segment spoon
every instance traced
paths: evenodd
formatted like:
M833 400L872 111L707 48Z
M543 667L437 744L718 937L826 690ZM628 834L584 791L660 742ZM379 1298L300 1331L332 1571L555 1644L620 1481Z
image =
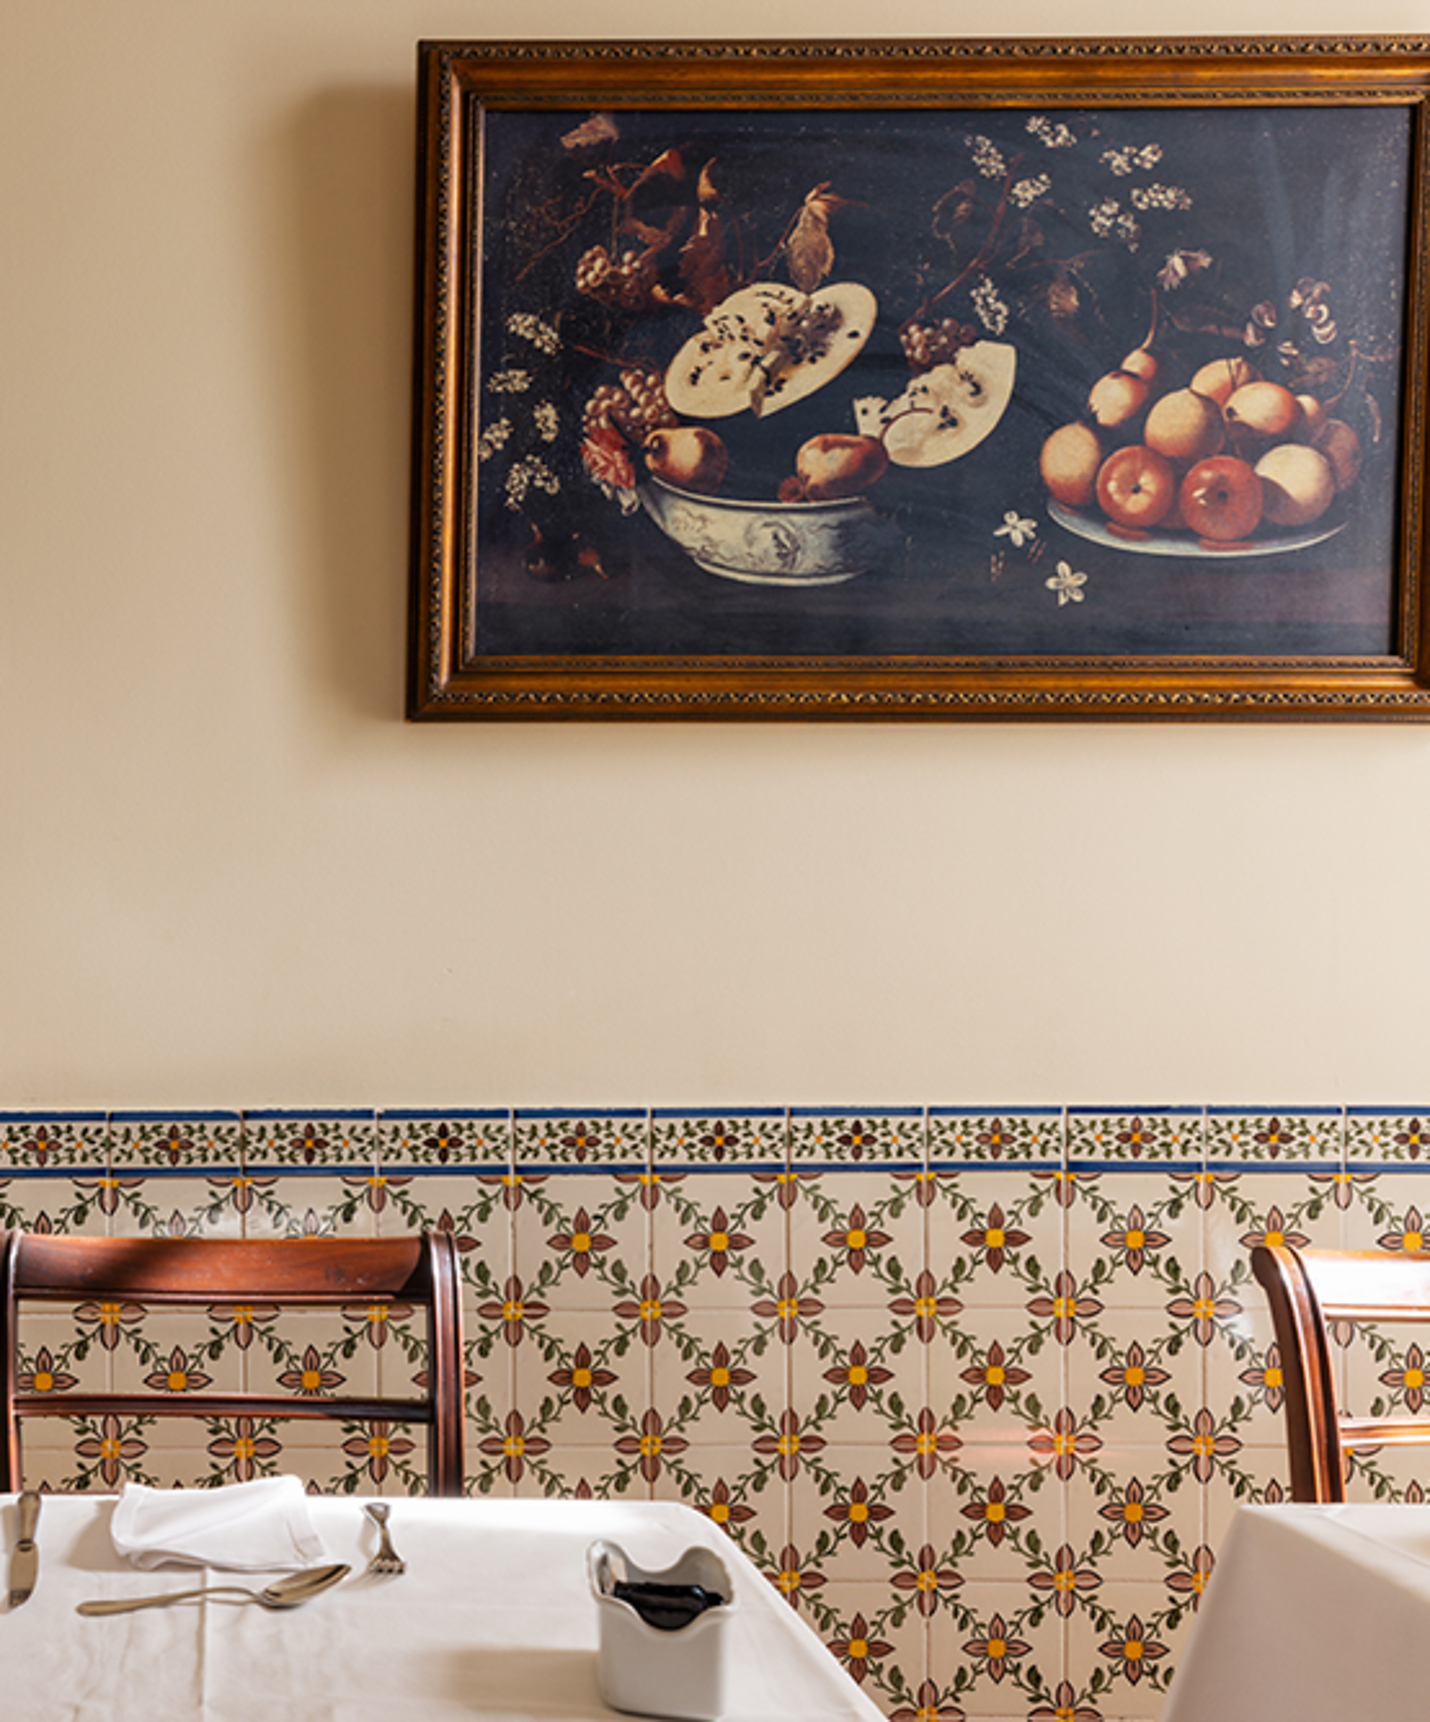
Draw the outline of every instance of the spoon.
M339 1563L320 1566L292 1574L258 1590L235 1585L212 1586L148 1596L85 1601L77 1605L77 1612L86 1615L109 1615L151 1607L161 1607L184 1600L220 1595L236 1596L242 1599L256 1601L264 1608L278 1610L296 1607L340 1581L350 1570L348 1565Z

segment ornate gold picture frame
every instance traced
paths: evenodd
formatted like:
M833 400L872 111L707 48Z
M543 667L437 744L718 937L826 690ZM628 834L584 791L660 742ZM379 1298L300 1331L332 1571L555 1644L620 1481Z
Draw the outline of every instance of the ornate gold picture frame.
M1131 717L1418 717L1430 714L1430 656L1422 598L1426 393L1426 119L1430 42L1261 39L1238 41L825 43L423 43L419 50L419 232L409 715L413 719Z

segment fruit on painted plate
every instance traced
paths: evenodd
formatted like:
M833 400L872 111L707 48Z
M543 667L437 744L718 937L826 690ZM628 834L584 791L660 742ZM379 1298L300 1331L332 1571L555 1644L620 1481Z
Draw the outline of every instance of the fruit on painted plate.
M1189 385L1193 390L1214 400L1222 407L1236 390L1259 379L1259 373L1249 361L1239 354L1213 360L1201 366L1193 375Z
M1186 523L1181 514L1180 501L1180 483L1178 483L1169 511L1159 524L1158 533L1183 532L1187 530Z
M647 467L653 475L676 487L704 495L715 495L723 482L728 465L728 455L724 442L717 434L702 426L679 426L655 430L648 435L643 446Z
M1115 451L1102 465L1097 478L1097 499L1104 513L1114 524L1129 530L1145 530L1158 526L1169 513L1177 494L1176 470L1167 458L1142 444L1134 444Z
M1146 445L1175 462L1191 464L1219 453L1224 443L1226 432L1221 408L1214 400L1188 387L1166 393L1154 403L1148 414L1143 433Z
M1087 508L1097 500L1097 476L1105 456L1102 440L1094 428L1082 421L1075 421L1053 431L1043 444L1039 461L1040 473L1047 491L1057 502L1072 508Z
M854 401L855 421L860 434L882 440L892 464L912 468L936 467L961 457L982 442L997 427L1011 399L1016 370L1016 348L1006 343L979 341L961 349L955 358L914 378L902 394L888 401L871 395Z
M877 310L875 295L859 282L827 284L811 295L776 282L761 282L738 290L707 314L702 329L682 346L665 374L665 392L672 408L684 416L705 419L728 417L748 409L758 417L769 416L822 388L858 356L874 327Z
M826 433L813 437L800 447L796 457L796 475L802 499L814 502L835 500L860 494L876 482L888 468L889 460L883 442L876 437L838 433Z
M1335 478L1329 462L1317 449L1304 444L1292 442L1275 445L1256 464L1255 471L1263 489L1263 518L1281 527L1304 526L1318 519L1330 505L1336 494Z
M1132 372L1119 368L1105 374L1094 383L1088 397L1088 412L1096 424L1105 429L1121 429L1131 424L1146 405L1152 386L1147 379Z
M1151 352L1149 339L1095 383L1083 417L1048 434L1039 453L1039 473L1050 500L1072 509L1097 508L1123 537L1152 532L1163 542L1182 532L1217 546L1235 546L1262 528L1268 534L1302 528L1322 518L1336 496L1356 485L1361 473L1362 441L1350 424L1331 416L1336 404L1265 379L1248 359L1234 353L1200 365L1184 387Z
M1140 379L1150 385L1154 383L1158 375L1159 365L1157 358L1145 345L1134 350L1124 358L1118 369Z
M1216 543L1232 543L1242 541L1254 531L1261 520L1263 508L1262 484L1251 464L1235 456L1217 455L1195 464L1183 477L1177 503L1187 528L1203 539Z
M1301 410L1294 394L1282 385L1259 379L1244 385L1231 394L1224 406L1225 418L1234 442L1243 447L1287 438L1293 434L1300 419Z
M1346 490L1355 484L1360 474L1362 455L1360 438L1353 428L1343 420L1330 417L1315 437L1313 445L1327 460L1331 468L1338 493Z
M1324 404L1315 397L1308 394L1299 394L1295 397L1301 410L1296 432L1300 439L1309 442L1314 442L1328 421L1329 415Z

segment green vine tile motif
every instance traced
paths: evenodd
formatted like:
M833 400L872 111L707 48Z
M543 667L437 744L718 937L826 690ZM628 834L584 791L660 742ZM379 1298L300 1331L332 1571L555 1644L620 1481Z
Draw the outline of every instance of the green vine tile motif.
M792 1163L809 1162L835 1165L886 1164L900 1162L923 1163L926 1157L926 1121L922 1109L906 1108L858 1113L825 1108L794 1108L789 1117L789 1157Z
M1262 1165L1303 1162L1340 1163L1345 1157L1345 1117L1340 1109L1269 1109L1257 1111L1215 1107L1207 1109L1205 1128L1205 1157L1209 1163L1244 1162Z
M242 1162L242 1119L238 1113L202 1112L187 1114L121 1112L110 1115L111 1160L114 1168L129 1171L157 1168L175 1171L223 1167L239 1168Z
M786 1162L788 1155L788 1113L783 1109L756 1109L741 1111L690 1112L656 1109L651 1118L651 1158L657 1164L713 1167Z
M200 1486L217 1487L279 1474L283 1468L280 1463L283 1447L275 1420L239 1416L207 1420L205 1426L208 1469L200 1481Z
M0 1173L8 1169L36 1171L66 1167L106 1168L109 1157L109 1117L102 1113L52 1114L29 1112L0 1112Z
M245 1171L234 1184L229 1199L242 1217L245 1235L295 1239L369 1233L382 1206L386 1185L376 1172L336 1172L331 1169L325 1178Z
M333 1481L334 1492L349 1494L370 1494L401 1485L401 1491L410 1494L421 1493L426 1487L426 1444L421 1432L402 1424L379 1421L372 1424L344 1424L342 1449L346 1462L345 1470Z
M1430 1166L1430 1110L1353 1108L1347 1113L1347 1159L1351 1162Z
M1036 1253L1047 1245L1059 1250L1064 1213L1080 1191L1061 1170L1046 1169L1012 1181L1001 1178L994 1187L985 1183L982 1174L960 1175L937 1172L930 1181L917 1187L917 1199L930 1208L930 1256L934 1253L932 1239L947 1240L954 1291L1005 1278L1023 1287L1047 1290L1061 1263L1061 1254Z
M556 1167L645 1164L650 1159L650 1121L647 1114L633 1111L560 1111L516 1113L513 1126L514 1156L517 1164Z
M372 1112L321 1110L254 1110L242 1114L242 1143L245 1170L261 1167L372 1167L376 1158L376 1118Z
M112 1414L96 1418L78 1417L73 1420L75 1433L74 1454L79 1463L74 1473L63 1479L59 1487L66 1492L112 1492L125 1480L153 1485L157 1479L142 1463L150 1448L144 1434L158 1421L155 1417L121 1418Z
M860 1297L875 1295L876 1286L907 1293L923 1273L923 1226L910 1223L920 1221L927 1205L920 1196L932 1186L915 1175L899 1178L832 1171L826 1174L802 1173L793 1187L803 1228L818 1242L802 1254L812 1257L807 1290L815 1296L858 1281L864 1287ZM896 1252L904 1247L908 1265Z
M1200 1182L1200 1167L1150 1178L1086 1173L1077 1178L1075 1199L1080 1217L1085 1217L1089 1235L1097 1237L1098 1247L1088 1263L1087 1296L1111 1295L1116 1287L1135 1279L1149 1296L1154 1286L1171 1295L1184 1294L1198 1263L1183 1263L1176 1239L1188 1239L1189 1225L1197 1216L1199 1191L1217 1187Z
M87 1172L76 1169L71 1175L50 1176L38 1173L20 1173L11 1178L0 1174L0 1228L30 1230L50 1234L103 1232L120 1205L119 1181L102 1168Z
M1064 1117L1061 1108L1012 1109L997 1111L968 1108L931 1108L928 1114L928 1163L954 1165L1001 1164L1059 1166L1064 1158Z
M378 1163L381 1171L451 1167L510 1167L513 1137L512 1115L506 1111L458 1109L445 1112L417 1111L385 1111L378 1115L375 1127Z
M1129 1165L1155 1163L1201 1161L1204 1145L1203 1114L1200 1108L1151 1108L1107 1111L1099 1109L1072 1108L1067 1119L1067 1160Z
M236 1165L231 1171L182 1173L177 1176L156 1173L114 1171L106 1181L100 1202L115 1232L177 1237L223 1234L237 1235L259 1192Z

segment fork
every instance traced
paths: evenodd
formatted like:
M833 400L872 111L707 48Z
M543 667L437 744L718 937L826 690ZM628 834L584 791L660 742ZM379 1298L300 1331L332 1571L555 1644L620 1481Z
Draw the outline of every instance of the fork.
M379 1548L372 1558L367 1570L372 1573L397 1575L405 1572L405 1563L394 1548L387 1529L390 1507L387 1502L365 1502L364 1511L377 1527L380 1539Z

